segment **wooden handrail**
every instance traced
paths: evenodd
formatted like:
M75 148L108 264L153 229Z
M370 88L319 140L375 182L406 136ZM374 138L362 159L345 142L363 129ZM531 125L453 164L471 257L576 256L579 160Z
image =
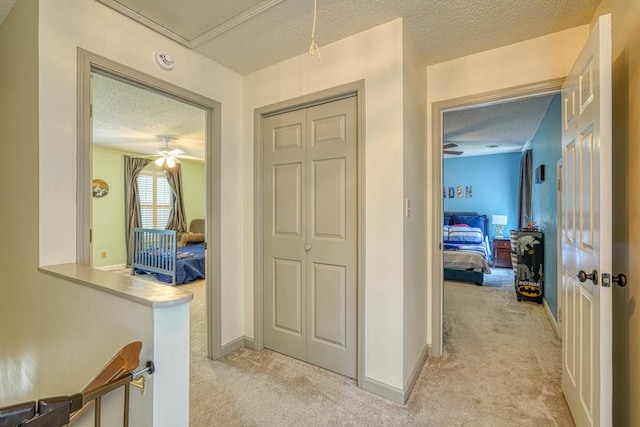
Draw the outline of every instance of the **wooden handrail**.
M128 426L129 391L130 383L138 379L145 373L152 374L155 368L150 360L144 368L134 371L139 363L139 356L142 346L142 342L133 342L122 348L80 392L69 396L59 396L11 405L0 409L0 427L41 427L65 426L74 422L96 402L95 421L96 426L100 426L100 401L102 396L120 387L125 387L125 409L123 425Z
M81 393L87 393L94 389L98 388L132 371L139 365L139 357L141 350L143 344L139 341L135 341L123 347L101 370L81 391ZM71 425L76 422L83 413L90 409L94 401L92 401L75 412L71 415L69 424Z

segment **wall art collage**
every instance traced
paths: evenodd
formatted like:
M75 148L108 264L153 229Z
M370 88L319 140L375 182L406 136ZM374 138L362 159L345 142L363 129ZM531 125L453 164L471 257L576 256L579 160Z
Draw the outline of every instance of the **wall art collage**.
M456 187L443 187L443 198L472 198L472 186L458 186Z

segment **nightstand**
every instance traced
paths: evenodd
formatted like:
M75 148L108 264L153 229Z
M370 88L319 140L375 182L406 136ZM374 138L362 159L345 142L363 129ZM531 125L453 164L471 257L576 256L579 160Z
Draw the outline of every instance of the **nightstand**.
M511 244L509 238L493 237L493 267L503 267L510 268L512 267L511 258Z

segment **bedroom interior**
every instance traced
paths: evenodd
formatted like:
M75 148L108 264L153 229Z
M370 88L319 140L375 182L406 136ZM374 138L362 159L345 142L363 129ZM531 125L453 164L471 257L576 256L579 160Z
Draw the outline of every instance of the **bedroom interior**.
M534 167L544 164L553 165L561 158L560 143L560 103L558 94L547 94L536 97L512 100L496 104L446 112L443 118L443 139L447 144L443 163L444 255L444 279L480 284L496 269L515 269L509 254L511 250L510 231L518 228L518 207L520 164L524 150L531 150ZM557 320L556 241L557 220L556 175L555 168L550 168L546 181L531 184L531 216L546 235L544 247L545 290L544 295L547 314L553 324Z
M173 207L182 202L182 221L174 224L173 247L168 241L153 239L155 245L162 241L170 246L156 249L163 254L152 260L151 252L135 242L139 255L146 251L146 256L137 256L136 267L131 269L132 274L152 273L156 279L164 283L181 284L204 278L204 226L206 185L204 175L204 134L205 112L197 107L167 96L158 91L95 71L92 75L94 104L93 133L93 178L108 185L108 191L94 197L92 203L93 237L92 242L93 266L107 270L121 270L132 263L127 258L127 220L125 195L130 193L131 185L125 175L125 163L132 159L145 159L137 179L137 195L142 221L139 227L164 229L170 219ZM179 172L175 183L169 178ZM144 239L152 239L148 231ZM175 201L175 193L181 196ZM159 262L165 262L161 269ZM138 232L133 236L143 236Z

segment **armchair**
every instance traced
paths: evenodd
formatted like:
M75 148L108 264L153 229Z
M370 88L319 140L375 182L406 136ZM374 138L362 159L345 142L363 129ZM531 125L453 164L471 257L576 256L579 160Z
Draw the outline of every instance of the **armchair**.
M205 219L193 219L190 223L188 232L177 232L177 241L179 246L185 246L189 244L196 243L200 243L205 241Z

